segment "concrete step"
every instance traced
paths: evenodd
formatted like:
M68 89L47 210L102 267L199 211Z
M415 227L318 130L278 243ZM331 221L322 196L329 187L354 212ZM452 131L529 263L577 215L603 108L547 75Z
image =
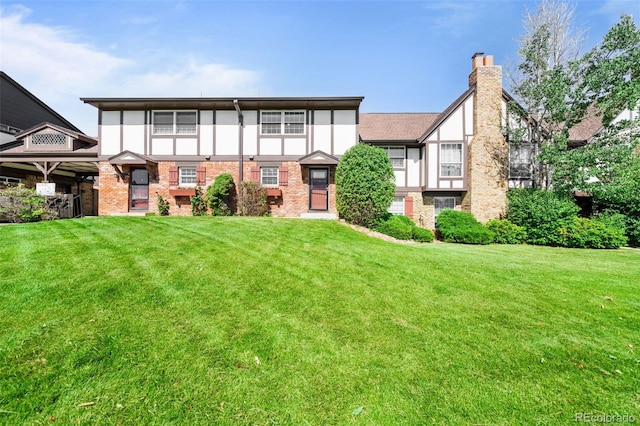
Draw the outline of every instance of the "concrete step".
M300 218L309 219L322 219L333 220L337 219L337 215L332 213L320 212L310 212L308 213L304 213L300 214Z

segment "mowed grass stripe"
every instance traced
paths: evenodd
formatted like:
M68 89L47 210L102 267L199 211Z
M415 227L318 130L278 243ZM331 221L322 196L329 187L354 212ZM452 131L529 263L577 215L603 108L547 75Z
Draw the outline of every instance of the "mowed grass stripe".
M111 424L325 424L522 423L559 424L572 422L577 411L638 414L640 375L638 371L640 252L631 250L597 251L520 246L398 245L371 238L335 222L246 218L113 217L0 227L0 423L41 423L53 417L60 421ZM360 406L366 407L356 418L351 413ZM88 400L96 405L78 407Z

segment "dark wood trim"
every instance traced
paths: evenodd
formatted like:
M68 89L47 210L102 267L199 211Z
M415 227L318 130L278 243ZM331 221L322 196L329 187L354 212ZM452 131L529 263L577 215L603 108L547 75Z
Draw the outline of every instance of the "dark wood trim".
M331 155L335 155L334 139L335 138L334 133L334 127L335 123L334 122L334 111L333 108L330 112L330 130L331 128L330 135L330 153Z
M120 132L119 139L120 137L119 144L119 150L120 152L124 151L123 141L124 139L124 111L118 111L120 112L119 119L119 126Z

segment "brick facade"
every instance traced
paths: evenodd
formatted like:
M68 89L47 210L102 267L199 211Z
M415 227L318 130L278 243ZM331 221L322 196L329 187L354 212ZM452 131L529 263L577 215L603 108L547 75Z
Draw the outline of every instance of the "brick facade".
M298 217L303 213L309 212L309 167L300 165L297 161L291 162L282 162L279 167L287 170L288 178L285 185L283 181L278 187L282 193L282 197L268 197L267 201L270 212L275 217ZM135 213L144 213L144 210L129 210L129 180L127 176L124 180L118 176L114 167L107 162L100 162L100 178L98 188L100 196L99 205L99 215L111 215ZM169 176L169 169L179 163L173 162L158 162L157 166L149 167L149 208L145 211L157 213L157 195L162 196L169 204L169 214L176 216L187 216L191 215L190 197L186 196L175 196L170 194L170 190L179 188L170 185ZM203 192L212 184L217 176L224 173L231 174L237 187L239 180L239 165L237 161L206 161L189 165L204 168L206 175L206 183L200 186ZM335 184L334 180L335 166L329 166L329 208L327 212L338 215L335 206ZM246 182L252 178L252 169L259 168L259 164L255 162L243 162L243 178ZM123 166L122 171L128 176L133 168L142 166Z

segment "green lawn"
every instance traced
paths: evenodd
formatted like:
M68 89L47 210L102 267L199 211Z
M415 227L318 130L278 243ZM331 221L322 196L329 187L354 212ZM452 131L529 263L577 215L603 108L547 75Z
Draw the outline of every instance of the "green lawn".
M250 424L339 425L490 424L574 424L576 413L633 415L640 422L640 250L593 251L524 246L400 245L371 238L336 222L241 218L115 217L60 221L0 227L0 424L142 424Z

